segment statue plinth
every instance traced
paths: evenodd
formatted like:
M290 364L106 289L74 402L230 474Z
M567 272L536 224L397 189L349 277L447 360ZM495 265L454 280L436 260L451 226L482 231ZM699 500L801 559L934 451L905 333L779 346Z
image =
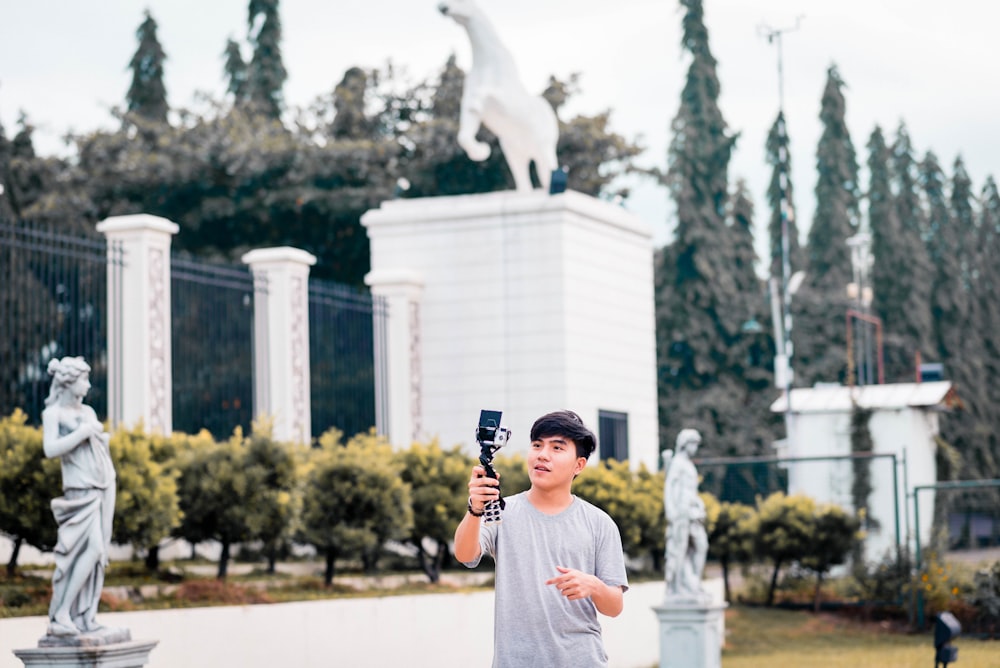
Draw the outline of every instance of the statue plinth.
M17 649L12 652L29 668L140 668L148 663L150 651L159 643L155 640L115 642L108 644L83 644L100 641L101 635L97 633L77 636L46 636L46 638L62 638L68 641L76 639L82 643L75 645L45 646L29 649Z
M660 625L660 668L721 668L722 630L727 603L715 603L707 593L703 599L690 596L667 597L661 606L654 606Z
M90 648L113 644L131 642L131 635L129 630L124 628L118 628L104 627L99 630L85 633L70 635L58 635L48 634L40 639L38 645L40 647L86 647Z

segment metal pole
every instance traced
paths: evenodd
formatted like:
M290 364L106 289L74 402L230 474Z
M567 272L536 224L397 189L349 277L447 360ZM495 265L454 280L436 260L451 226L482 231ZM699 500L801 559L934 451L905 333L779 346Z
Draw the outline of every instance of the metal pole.
M776 44L778 77L779 109L777 125L779 140L779 206L781 226L782 274L782 296L783 308L782 337L780 355L783 360L784 388L786 399L786 441L788 448L792 450L792 430L790 424L793 418L791 399L791 392L793 380L792 363L793 347L791 339L792 321L789 284L791 276L790 257L789 223L791 207L787 194L788 171L787 138L783 109L784 92L783 79L783 60L782 37L784 33L798 30L802 16L798 16L794 27L775 29L765 25L759 27L759 33L766 37L771 44Z

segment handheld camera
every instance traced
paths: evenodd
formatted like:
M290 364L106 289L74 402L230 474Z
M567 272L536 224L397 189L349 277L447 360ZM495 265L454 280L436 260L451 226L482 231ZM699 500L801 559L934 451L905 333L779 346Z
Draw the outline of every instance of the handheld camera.
M502 411L482 410L476 432L476 439L480 449L479 463L484 467L487 477L496 478L497 474L493 468L492 463L495 453L506 443L510 436L510 430L500 426ZM501 521L500 512L505 506L505 502L501 495L498 499L487 502L484 509L483 523L497 523Z

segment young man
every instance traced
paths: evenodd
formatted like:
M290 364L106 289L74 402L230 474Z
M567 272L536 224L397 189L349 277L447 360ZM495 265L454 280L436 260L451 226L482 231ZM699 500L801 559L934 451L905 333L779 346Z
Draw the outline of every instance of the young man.
M484 477L484 467L475 466L469 484L469 511L455 532L455 557L470 568L477 566L485 552L496 562L496 588L493 668L588 668L608 665L597 612L614 618L623 610L623 593L628 589L620 533L611 518L603 511L571 494L572 481L583 470L596 445L595 436L572 411L559 411L540 417L531 428L531 448L527 456L530 490L507 498L500 523L483 524L481 518L486 502L498 498L498 480Z

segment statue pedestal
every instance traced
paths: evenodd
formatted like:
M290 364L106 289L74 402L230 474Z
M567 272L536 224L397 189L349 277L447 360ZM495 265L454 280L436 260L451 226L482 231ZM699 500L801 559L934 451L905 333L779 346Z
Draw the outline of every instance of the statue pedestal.
M660 606L652 607L658 617L660 625L660 668L721 668L721 657L722 639L720 632L723 614L727 604L704 601L680 600L667 598Z
M95 645L81 644L76 645L42 646L36 648L12 650L27 668L140 668L148 663L150 651L159 643L155 640L142 640Z

